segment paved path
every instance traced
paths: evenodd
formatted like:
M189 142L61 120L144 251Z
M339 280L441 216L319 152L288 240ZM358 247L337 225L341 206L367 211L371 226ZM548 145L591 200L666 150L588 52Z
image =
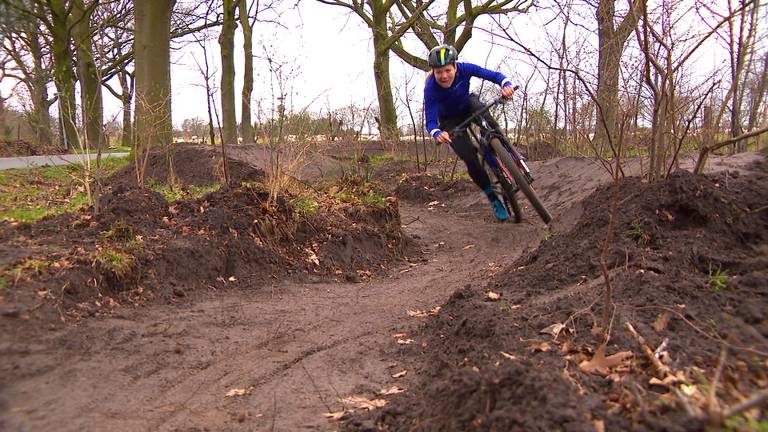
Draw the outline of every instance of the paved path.
M31 156L27 157L14 157L0 158L0 170L15 168L33 168L41 166L52 166L65 165L75 163L80 163L85 160L86 155L78 154L66 154L62 155ZM129 153L102 153L102 158L109 157L124 157L129 155ZM92 160L95 160L96 154L89 155Z

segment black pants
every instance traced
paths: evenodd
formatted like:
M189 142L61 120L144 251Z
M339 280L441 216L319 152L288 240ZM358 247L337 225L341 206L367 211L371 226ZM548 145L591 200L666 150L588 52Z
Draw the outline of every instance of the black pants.
M488 189L491 185L490 180L479 159L477 149L470 141L470 137L466 130L463 130L458 133L451 135L452 147L456 154L460 157L467 167L468 173L474 183L484 191ZM439 120L441 130L449 132L455 127L467 119L473 113L483 108L483 105L476 94L470 94L470 111L463 115ZM485 116L491 116L487 112Z

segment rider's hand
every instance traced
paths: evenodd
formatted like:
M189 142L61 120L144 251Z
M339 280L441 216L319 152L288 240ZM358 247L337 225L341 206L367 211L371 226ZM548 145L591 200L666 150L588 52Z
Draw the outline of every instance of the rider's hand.
M514 94L515 90L515 86L509 85L504 87L503 86L500 90L501 94L504 98L510 99Z
M446 144L451 144L451 139L449 133L445 131L442 131L440 135L438 135L436 139L439 143Z

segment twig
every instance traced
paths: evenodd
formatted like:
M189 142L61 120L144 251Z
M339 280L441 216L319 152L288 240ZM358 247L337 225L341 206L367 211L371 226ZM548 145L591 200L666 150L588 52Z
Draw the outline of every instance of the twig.
M719 419L722 412L716 396L716 389L719 384L727 355L727 347L723 344L713 380L710 387L707 404L707 408L710 419L714 418Z
M411 221L407 223L403 223L402 226L408 226L418 221L419 222L423 223L425 222L421 221L420 216L417 216Z
M729 408L723 411L723 419L725 419L743 412L759 405L764 402L768 401L768 389L763 389L752 396L747 400L735 406Z
M316 383L312 376L307 370L303 363L300 365L309 379L318 396L321 402L325 407L327 411L325 412L332 412L332 410L328 404L325 401L322 395L322 393L316 384Z
M661 373L663 377L667 375L671 374L670 368L665 365L655 356L653 352L648 345L643 337L637 333L631 323L627 322L625 326L629 332L633 335L644 353L648 358L657 370Z
M731 344L721 338L711 335L694 324L679 312L671 308L663 306L646 306L644 307L637 307L636 310L647 309L658 309L670 312L678 317L682 320L689 326L697 332L711 340L721 343L731 349L748 352L762 356L768 356L768 352L762 351L749 347L745 347Z

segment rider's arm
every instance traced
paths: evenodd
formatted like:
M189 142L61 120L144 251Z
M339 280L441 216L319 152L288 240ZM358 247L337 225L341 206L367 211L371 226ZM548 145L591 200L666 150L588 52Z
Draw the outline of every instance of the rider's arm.
M471 63L462 63L463 67L468 74L485 80L493 82L501 87L511 86L512 83L506 76L499 72L490 70Z
M443 131L439 128L438 115L439 103L433 91L428 84L426 85L424 91L424 103L426 126L427 130L432 137L436 139Z

